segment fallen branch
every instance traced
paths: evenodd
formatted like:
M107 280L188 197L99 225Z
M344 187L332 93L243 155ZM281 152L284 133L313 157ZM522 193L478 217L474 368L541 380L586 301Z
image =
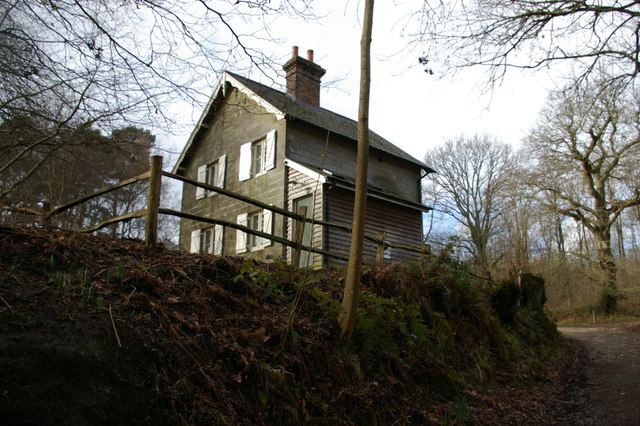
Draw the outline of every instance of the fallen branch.
M112 309L110 304L108 311L112 325L113 330L117 341L118 347L122 347L122 346L116 327L114 319L112 313Z
M5 299L0 296L0 301L1 299L3 303L10 309L12 313L16 313L15 312L11 306Z

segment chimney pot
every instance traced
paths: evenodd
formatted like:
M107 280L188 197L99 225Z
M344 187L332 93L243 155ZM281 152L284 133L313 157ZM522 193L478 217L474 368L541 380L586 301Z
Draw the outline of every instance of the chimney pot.
M287 89L287 93L296 100L316 107L320 107L320 91L321 79L326 71L321 67L313 62L314 50L307 50L307 59L298 56L298 47L294 45L292 51L293 57L283 65L283 69L286 73Z

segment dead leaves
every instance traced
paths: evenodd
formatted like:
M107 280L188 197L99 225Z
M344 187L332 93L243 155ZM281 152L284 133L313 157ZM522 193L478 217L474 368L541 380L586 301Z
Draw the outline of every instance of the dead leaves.
M358 347L344 348L339 345L339 332L335 318L329 311L330 304L341 297L344 278L340 270L313 272L302 287L302 274L281 264L249 264L238 258L203 256L146 247L140 242L61 232L48 232L0 227L0 274L12 264L29 265L11 273L11 284L22 283L22 287L0 288L0 315L8 315L38 306L51 317L75 310L73 320L85 330L104 319L116 329L123 347L109 346L118 351L118 361L134 367L135 378L163 409L163 417L175 419L176 423L254 424L275 423L340 424L429 424L441 421L449 406L437 398L441 390L429 382L448 366L429 358L405 357L392 360L381 356L387 370L377 369L375 360L358 359ZM465 393L471 412L481 425L496 419L523 423L545 420L538 414L545 403L525 391L509 388L501 392L483 394L472 391ZM423 282L403 282L399 265L370 269L364 291L403 297L422 297ZM79 304L80 286L63 295L52 287L39 298L38 292L53 272L63 272L77 280L81 270L91 290L91 302L101 298L106 306L111 306L112 319L94 304ZM505 417L504 410L521 414ZM506 375L503 385L507 386L512 376ZM289 313L296 300L296 315ZM300 287L307 293L297 298Z

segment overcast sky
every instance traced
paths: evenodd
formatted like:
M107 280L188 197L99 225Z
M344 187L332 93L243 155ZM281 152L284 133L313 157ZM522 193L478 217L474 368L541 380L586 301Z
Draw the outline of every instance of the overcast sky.
M460 134L489 133L516 146L534 123L547 95L547 90L553 87L544 74L526 75L517 71L511 72L503 83L490 92L482 91L482 70L474 70L445 77L434 63L434 76L428 75L418 63L422 51L408 48L408 40L401 38L399 23L416 1L379 2L375 4L370 112L370 128L418 159L422 159L428 149ZM322 18L317 21L306 22L299 20L279 19L270 24L271 33L281 42L264 42L264 49L282 57L283 64L290 57L293 44L299 46L301 56L306 56L307 49L315 50L315 62L327 70L322 82L338 80L335 85L321 90L321 106L353 119L357 118L358 100L360 39L361 29L359 18L355 17L356 2L350 1L346 3L331 1L313 10ZM189 135L189 131L168 141L178 150L182 149ZM185 120L197 120L201 111L197 111ZM259 81L265 80L256 72L249 76ZM337 8L326 4L340 4Z

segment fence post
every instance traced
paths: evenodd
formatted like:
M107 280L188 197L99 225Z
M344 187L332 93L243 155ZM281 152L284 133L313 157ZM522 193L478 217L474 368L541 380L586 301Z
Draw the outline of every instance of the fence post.
M386 232L382 231L381 230L378 234L377 242L376 259L376 263L381 266L384 262L384 256Z
M163 157L155 155L151 159L147 209L145 233L145 240L147 245L152 245L156 244L157 238L158 218L160 202L162 170L162 165Z
M300 247L301 247L303 241L305 222L300 220L295 220L295 231L294 238L295 246L292 251L291 264L297 268L300 264L301 251ZM300 206L297 213L301 216L306 217L307 213L307 206Z

